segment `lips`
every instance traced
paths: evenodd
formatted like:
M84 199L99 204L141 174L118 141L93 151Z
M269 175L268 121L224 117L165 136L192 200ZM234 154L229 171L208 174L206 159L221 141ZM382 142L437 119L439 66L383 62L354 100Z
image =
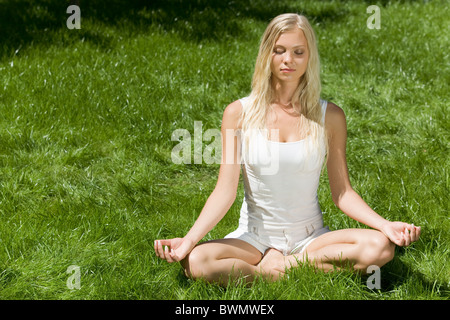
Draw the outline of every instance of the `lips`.
M283 68L282 67L281 72L295 72L296 70L297 69Z

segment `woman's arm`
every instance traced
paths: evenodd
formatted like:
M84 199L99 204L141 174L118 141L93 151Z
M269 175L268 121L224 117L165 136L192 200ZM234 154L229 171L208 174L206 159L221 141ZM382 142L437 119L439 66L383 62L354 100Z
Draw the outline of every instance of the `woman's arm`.
M182 260L193 248L226 214L235 200L239 181L240 169L239 144L238 137L235 133L238 128L239 119L242 106L239 101L235 101L226 107L223 116L221 129L222 139L222 159L219 171L219 176L215 188L208 198L198 218L190 230L184 238L179 238L155 241L155 251L158 256L170 262ZM168 246L164 249L163 250L163 246Z
M228 134L232 131L235 132L237 129L237 123L239 119L240 109L240 102L235 102L226 107L224 112L221 130L222 138L222 159L219 171L218 179L215 188L209 197L196 222L185 237L196 243L202 239L226 214L235 200L239 181L240 169L240 159L238 159L238 150L239 144L237 136ZM226 159L233 159L232 163L227 163ZM231 158L228 153L232 153Z
M408 245L413 241L418 239L420 232L420 227L400 222L393 223L383 218L370 208L367 204L352 188L349 178L346 157L347 128L345 115L342 109L332 103L328 103L325 122L329 144L329 149L327 163L327 168L331 192L333 201L339 209L353 219L373 228L381 231L395 243L399 245Z

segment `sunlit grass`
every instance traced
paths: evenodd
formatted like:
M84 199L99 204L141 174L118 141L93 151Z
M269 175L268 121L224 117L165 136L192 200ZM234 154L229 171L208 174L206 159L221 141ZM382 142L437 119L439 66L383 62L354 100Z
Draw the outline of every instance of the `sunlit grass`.
M448 44L448 20L443 16L447 5L441 1L391 3L381 7L381 30L369 30L366 26L366 4L355 1L300 2L292 1L266 2L252 1L222 5L211 2L153 4L145 8L136 1L114 3L107 8L95 1L82 11L82 30L65 29L65 7L58 20L59 4L49 0L18 10L12 1L0 1L1 12L16 12L14 19L22 23L2 41L0 105L0 297L7 299L448 299L449 277L448 159L449 131L447 111L449 74ZM273 284L259 279L250 288L238 283L226 288L186 279L178 264L167 264L153 254L153 239L184 235L196 219L217 179L218 165L172 163L170 153L176 142L171 141L171 133L180 127L194 133L194 121L202 121L203 129L219 128L224 107L229 103L248 94L259 38L271 17L286 11L303 12L311 18L318 37L322 66L323 96L345 109L348 125L348 162L353 186L375 210L388 219L412 222L424 229L421 240L409 248L398 249L394 260L381 269L382 289L368 290L365 277L342 271L325 275L306 266L290 271L289 277ZM325 173L321 178L319 196L326 224L332 229L363 226L340 213L332 203ZM206 236L205 240L221 237L236 228L243 191L241 184L238 198L223 221ZM69 290L66 285L69 265L79 265L81 273L81 290Z

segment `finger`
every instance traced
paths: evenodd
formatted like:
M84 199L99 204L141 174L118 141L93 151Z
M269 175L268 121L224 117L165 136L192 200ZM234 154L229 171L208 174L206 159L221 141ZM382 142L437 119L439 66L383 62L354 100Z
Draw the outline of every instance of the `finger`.
M415 240L415 229L413 224L408 224L406 228L407 230L407 235L409 236L408 238L410 243L414 242Z
M175 250L173 249L171 249L169 253L173 261L176 262L180 261L180 260Z
M415 225L414 230L415 238L414 242L415 241L419 240L421 228L420 227L416 227Z
M413 223L412 225L411 223L410 228L410 235L411 243L416 241L417 239L417 234L416 229Z
M157 244L158 240L155 240L154 243L154 249L157 256L158 258L159 256Z
M155 243L155 250L156 254L159 258L163 258L159 249L159 246L160 240L156 240Z
M411 242L411 237L408 229L406 227L404 233L405 242L405 246L409 246Z
M168 245L167 247L166 245L164 251L167 262L171 263L174 262L171 255L170 254Z
M162 239L164 240L159 240L162 246L167 246L171 247L172 243L172 240L170 239Z
M169 255L169 248L168 246L164 246L161 244L163 251L165 261L166 259L169 263L170 262L169 260L171 259Z
M404 246L405 241L404 238L404 234L405 233L401 232L400 237L396 242L397 245L400 246Z
M159 257L163 259L165 259L164 251L160 240L158 242L158 249Z

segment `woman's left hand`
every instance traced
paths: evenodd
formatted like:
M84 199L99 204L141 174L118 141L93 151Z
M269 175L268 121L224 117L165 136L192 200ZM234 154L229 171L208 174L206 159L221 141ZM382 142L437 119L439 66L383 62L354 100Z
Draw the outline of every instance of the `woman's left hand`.
M414 226L414 224L410 224L402 222L388 222L383 224L380 230L395 244L399 246L409 246L413 242L418 240L421 232L421 227Z

